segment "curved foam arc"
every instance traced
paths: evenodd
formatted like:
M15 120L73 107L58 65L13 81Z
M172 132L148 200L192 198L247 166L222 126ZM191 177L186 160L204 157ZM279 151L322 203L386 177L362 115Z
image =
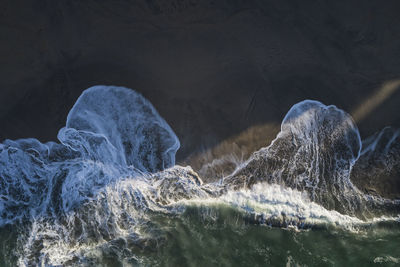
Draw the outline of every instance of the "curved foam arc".
M400 135L400 129L395 130L391 127L386 127L379 132L371 136L363 141L363 148L361 152L362 156L363 155L367 153L374 153L377 148L383 151L377 151L380 152L387 153L389 148L393 143ZM382 149L382 142L384 146Z
M361 137L355 122L351 116L342 110L337 108L335 105L331 105L327 106L318 101L314 100L304 100L292 106L284 118L281 125L281 132L292 131L296 131L296 134L299 135L306 133L314 132L319 125L307 125L307 121L308 122L319 119L317 118L313 118L316 109L320 109L327 113L333 112L337 114L335 114L334 119L340 119L342 120L335 125L339 126L330 133L334 136L340 134L341 131L349 131L354 133L355 137L353 141L355 141L354 145L355 151L352 151L353 154L352 161L353 164L359 157L362 149L362 144ZM306 127L299 125L298 126L299 122L302 123L306 122ZM304 131L297 131L301 129Z
M66 126L59 131L58 137L61 144L50 142L43 144L35 139L6 140L0 147L0 226L28 219L34 219L40 216L56 216L60 211L67 212L84 201L90 200L107 185L127 176L134 177L149 172L160 171L175 164L175 154L179 146L179 141L170 127L159 115L152 105L138 93L127 88L111 86L96 86L85 90L68 115Z
M209 205L220 203L242 210L256 216L262 222L280 226L291 224L301 227L308 225L338 225L348 227L364 222L352 215L365 208L366 198L352 184L349 178L353 163L359 158L361 145L358 129L349 115L333 106L326 106L316 101L307 100L293 106L283 120L280 133L271 145L258 151L238 170L220 184L203 184L200 177L189 167L175 166L175 153L179 146L179 141L169 126L159 115L151 104L138 93L122 87L95 86L85 91L69 113L66 125L58 134L61 144L53 143L41 144L38 140L30 139L4 142L0 147L0 173L2 186L0 190L0 227L6 223L14 223L19 218L28 222L27 236L22 237L19 244L23 251L20 256L20 263L27 265L47 264L59 265L74 258L84 259L89 250L103 246L113 246L112 242L121 238L133 238L132 242L145 236L144 232L151 232L150 214L181 214L188 205L199 203ZM248 185L251 189L235 188L236 184ZM348 216L329 209L339 209Z
M109 159L108 153L99 153L98 160L109 161L114 161L114 164L131 165L142 171L148 171L152 172L161 170L175 165L175 153L179 148L180 144L178 139L170 127L154 108L149 101L134 91L123 87L109 86L94 86L84 91L75 104L69 113L67 118L66 127L60 131L59 138L62 143L69 144L71 137L67 134L70 129L76 130L78 135L89 132L102 137L113 147L108 149L113 151L113 157Z
M356 129L357 138L359 143L359 147L355 157L354 158L353 163L359 158L362 148L361 137L354 121L350 116L350 115L339 109L334 105L326 106L319 101L311 100L305 100L298 103L294 104L285 116L281 124L281 131L277 134L276 138L272 140L270 145L261 149L262 150L267 150L272 147L275 143L279 141L280 137L284 136L288 131L293 133L292 125L293 121L306 121L310 119L309 114L302 114L301 110L304 111L304 104L310 104L315 105L325 110L331 108L349 116L350 123L348 124L353 126L351 128ZM241 164L244 165L248 164L252 160L252 156L244 163ZM240 168L234 171L233 174L240 171ZM299 130L294 132L299 133Z
M359 157L361 148L361 141L358 129L350 115L334 106L326 106L317 101L306 100L294 105L286 115L281 125L281 131L269 146L254 153L242 167L224 179L224 183L235 188L240 188L244 186L252 186L255 182L267 181L272 184L278 184L302 191L306 191L311 199L328 209L334 209L347 214L355 214L364 209L365 203L362 194L350 181L350 174L352 167ZM363 217L362 213L357 215Z

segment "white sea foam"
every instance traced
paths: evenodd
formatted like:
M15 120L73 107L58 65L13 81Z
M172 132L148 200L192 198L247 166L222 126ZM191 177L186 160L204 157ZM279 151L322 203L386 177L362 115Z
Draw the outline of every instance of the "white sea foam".
M168 124L159 115L151 103L135 91L123 87L107 86L94 86L84 91L68 114L66 127L60 130L58 137L62 143L70 146L74 149L81 151L83 146L90 146L89 154L94 152L96 159L134 167L142 171L158 171L173 166L175 162L175 153L179 148L180 144L178 139Z
M353 215L362 212L368 199L374 203L382 201L365 196L354 187L349 178L352 166L359 156L361 147L358 130L349 115L333 106L327 106L315 101L304 101L295 105L284 119L281 132L270 146L255 153L248 162L242 165L230 176L216 184L204 184L199 176L189 167L175 166L175 154L179 146L179 141L169 126L158 114L152 105L138 93L125 88L110 86L96 86L85 91L69 113L66 125L58 134L60 143L51 142L43 144L35 139L9 140L0 145L0 226L22 222L17 251L20 265L61 265L71 261L83 263L90 258L102 257L100 251L158 237L151 234L151 214L178 215L184 212L188 206L201 205L212 208L216 205L225 205L245 213L252 222L277 226L305 228L331 225L348 229L363 224L394 219L389 217L365 221ZM246 187L234 187L241 183ZM343 214L332 209L342 210Z
M400 263L400 258L393 257L389 255L384 256L376 257L373 262L376 263L396 263L396 264Z
M347 215L343 215L336 211L326 209L320 205L310 200L307 193L298 191L294 189L288 188L276 184L260 183L255 185L250 189L243 189L236 191L229 191L217 198L199 199L194 199L185 201L186 205L203 205L224 204L238 209L244 212L257 217L260 223L267 224L275 224L279 223L283 226L294 226L302 228L306 226L331 225L350 227L365 222L357 218Z

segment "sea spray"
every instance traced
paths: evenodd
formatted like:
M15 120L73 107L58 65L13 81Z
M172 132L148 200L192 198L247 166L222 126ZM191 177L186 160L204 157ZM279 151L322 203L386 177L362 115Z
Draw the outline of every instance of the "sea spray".
M316 101L304 101L294 105L283 121L281 131L271 145L256 152L232 174L215 183L207 184L189 167L175 166L175 154L179 146L178 138L149 102L133 90L112 86L96 86L86 90L69 113L66 125L58 134L59 142L41 143L35 139L7 140L0 146L0 226L4 229L11 224L19 231L14 252L2 253L10 259L17 258L18 265L95 265L109 261L130 264L145 264L151 251L162 249L169 237L163 224L185 216L192 206L199 211L202 218L218 220L222 205L243 215L235 216L239 226L243 222L248 223L300 229L322 227L337 227L350 230L360 226L376 224L382 221L396 221L393 217L369 220L379 214L398 215L398 202L364 194L353 185L350 179L351 170L359 157L362 146L357 128L349 115L333 106L326 106Z

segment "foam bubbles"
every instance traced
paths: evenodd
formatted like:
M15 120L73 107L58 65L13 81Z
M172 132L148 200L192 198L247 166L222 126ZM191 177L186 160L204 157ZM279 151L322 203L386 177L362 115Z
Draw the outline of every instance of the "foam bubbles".
M180 145L179 140L169 126L159 115L150 102L134 91L123 87L107 86L94 86L84 91L68 114L66 127L61 130L58 137L62 143L67 144L76 149L80 149L79 146L89 146L88 151L96 153L96 159L135 167L140 170L154 172L173 166L175 162L175 154Z
M334 106L326 106L316 101L306 100L295 105L289 110L282 123L280 132L271 145L254 153L243 167L224 180L227 185L236 188L247 187L262 181L266 181L272 184L280 184L301 191L307 192L311 200L316 202L328 209L334 209L343 213L361 216L366 208L364 198L357 188L350 182L350 174L352 167L360 155L361 143L359 132L350 115Z
M316 101L307 100L294 105L283 120L280 133L270 146L255 152L245 164L241 164L234 173L219 183L203 184L201 178L189 167L175 166L175 155L180 142L170 127L159 115L150 102L136 92L127 88L111 86L95 86L84 91L68 115L66 126L58 132L59 143L51 142L44 144L35 139L7 140L0 146L0 227L6 224L16 224L20 232L17 252L20 265L54 265L92 263L87 259L99 257L106 250L115 250L119 258L136 257L133 247L158 240L151 219L151 215L176 216L182 214L190 205L206 205L222 204L242 211L252 218L252 222L284 227L292 226L305 228L316 225L336 225L346 227L361 224L372 207L385 211L384 206L398 207L399 203L373 198L362 193L352 184L349 178L354 164L359 159L361 144L358 129L349 115L334 106L326 106Z

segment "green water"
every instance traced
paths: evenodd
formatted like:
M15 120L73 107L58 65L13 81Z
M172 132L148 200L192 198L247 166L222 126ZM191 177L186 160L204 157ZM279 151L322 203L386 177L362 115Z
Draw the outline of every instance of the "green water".
M203 216L201 210L192 208L188 210L183 216L167 219L160 217L158 223L163 223L166 234L165 244L156 252L152 256L152 263L161 266L380 266L393 266L400 265L400 224L397 222L383 223L362 229L357 232L346 230L336 227L317 227L313 229L299 231L291 229L283 229L246 223L241 214L229 209L219 209L214 219Z
M317 226L308 230L283 229L250 223L242 213L232 208L226 207L190 207L183 214L174 216L161 214L152 215L152 224L143 228L144 234L153 238L137 243L118 245L120 241L114 240L92 260L71 262L72 266L88 265L117 266L398 266L400 262L400 222L386 222L351 230L335 226ZM1 238L1 266L14 266L17 258L13 254L17 234L14 226L8 226L0 230Z

